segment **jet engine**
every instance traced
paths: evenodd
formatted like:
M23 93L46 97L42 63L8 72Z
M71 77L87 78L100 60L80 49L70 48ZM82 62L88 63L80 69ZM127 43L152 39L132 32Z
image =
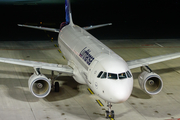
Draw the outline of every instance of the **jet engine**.
M51 80L47 78L47 77L42 74L37 75L37 74L34 73L29 79L28 84L28 86L31 92L35 97L42 98L46 97L50 92L51 88Z
M163 82L160 76L153 72L151 72L143 71L139 76L138 78L139 84L141 88L142 89L148 94L153 95L157 94L162 90L163 86Z

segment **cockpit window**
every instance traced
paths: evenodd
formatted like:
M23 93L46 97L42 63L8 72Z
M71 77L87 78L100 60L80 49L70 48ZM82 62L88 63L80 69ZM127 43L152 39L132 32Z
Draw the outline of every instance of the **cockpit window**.
M100 78L105 79L103 78L114 79L114 80L121 79L119 80L123 79L128 78L126 77L131 78L132 77L131 73L129 71L122 73L117 74L113 73L109 73L101 71L100 71L98 75L97 74L97 78Z
M120 73L119 75L119 79L122 79L127 78L126 74L124 73Z
M107 72L104 72L102 76L100 77L103 78L107 78Z
M100 78L101 74L102 76L103 71L102 71L98 74L97 78Z
M128 70L126 73L129 79L130 78L132 77L132 76L130 72Z
M108 79L117 79L117 74L112 73L108 73Z

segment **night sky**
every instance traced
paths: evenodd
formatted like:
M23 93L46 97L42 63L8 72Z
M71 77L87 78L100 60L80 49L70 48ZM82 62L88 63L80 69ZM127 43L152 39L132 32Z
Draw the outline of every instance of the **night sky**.
M92 34L99 39L162 39L166 39L171 38L180 39L180 1L178 0L120 0L100 0L71 0L71 4L73 19L74 23L80 26L84 26L100 24L112 22L114 24L111 26L105 27L89 31ZM0 40L48 40L47 34L43 31L25 28L19 27L16 25L20 23L23 24L40 25L42 26L59 28L61 22L65 21L64 6L64 0L13 0L0 0L0 6L1 16L0 22L1 27L0 30ZM48 33L53 37L57 38L57 33Z

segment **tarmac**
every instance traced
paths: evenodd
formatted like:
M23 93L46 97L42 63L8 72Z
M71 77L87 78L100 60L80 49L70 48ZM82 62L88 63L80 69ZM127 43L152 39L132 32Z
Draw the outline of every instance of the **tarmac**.
M104 115L106 108L107 110L106 102L88 90L88 86L79 84L71 77L64 74L56 79L60 84L60 92L57 93L52 90L50 94L46 98L40 99L33 96L29 90L28 85L28 79L34 71L33 68L3 63L0 63L0 120L104 120L106 119ZM131 96L126 102L119 104L113 104L112 108L115 112L115 120L178 120L180 117L180 59L176 59L154 64L149 66L153 71L161 76L164 86L162 91L156 95L148 95L140 89L137 78L140 73L140 68L132 69L134 80L134 87ZM172 53L180 52L180 39L122 39L116 40L103 40L102 42L127 61ZM0 57L20 59L62 64L67 64L67 61L63 57L62 53L58 52L57 41L52 40L41 41L35 40L37 41L0 41ZM50 78L51 76L51 71L46 70L42 70L43 74Z

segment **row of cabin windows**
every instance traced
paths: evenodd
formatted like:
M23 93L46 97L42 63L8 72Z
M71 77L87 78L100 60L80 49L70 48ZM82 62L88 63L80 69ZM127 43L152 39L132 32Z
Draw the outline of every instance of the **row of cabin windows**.
M126 72L117 74L113 73L109 73L101 71L98 75L97 78L101 78L104 79L102 78L115 79L123 79L128 77L129 78L133 77L132 76L130 72L128 71L125 73Z

